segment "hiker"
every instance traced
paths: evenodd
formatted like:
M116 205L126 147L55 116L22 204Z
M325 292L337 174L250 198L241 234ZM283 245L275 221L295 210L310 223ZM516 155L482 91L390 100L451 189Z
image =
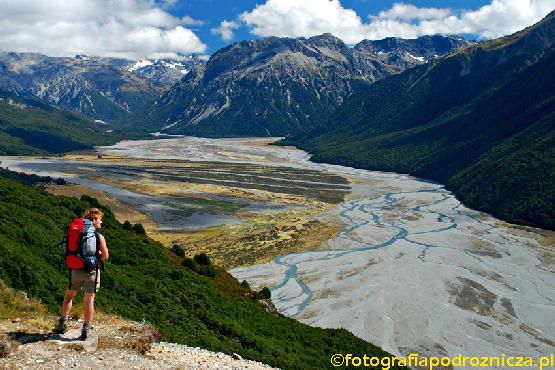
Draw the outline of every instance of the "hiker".
M67 329L66 325L72 305L72 301L76 294L84 286L85 291L84 298L84 323L82 329L80 338L84 340L87 339L88 331L90 328L92 319L94 312L94 300L95 294L100 284L100 270L97 265L91 272L84 268L71 270L70 279L62 307L62 312L57 326L51 330L56 334L64 334ZM101 228L103 213L99 210L95 208L85 211L82 218L90 220L95 230ZM109 255L105 240L101 234L94 232L95 237L99 239L94 241L97 246L97 256L104 260L108 259Z

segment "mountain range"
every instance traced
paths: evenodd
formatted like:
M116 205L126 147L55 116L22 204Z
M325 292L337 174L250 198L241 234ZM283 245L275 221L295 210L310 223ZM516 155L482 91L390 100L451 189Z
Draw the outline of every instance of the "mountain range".
M131 129L210 137L233 136L283 136L311 131L319 123L326 118L348 97L365 89L372 83L382 78L425 63L432 58L452 51L472 43L457 36L428 36L410 40L391 38L379 41L366 40L351 48L341 40L329 33L309 38L290 38L268 37L256 40L234 43L214 53L206 64L199 64L159 99L145 108L124 118L121 125L115 125L119 129Z
M551 12L540 22L512 35L463 48L397 75L376 82L363 92L349 99L336 110L333 115L310 133L282 143L297 145L313 154L312 160L364 168L408 173L443 183L467 205L490 213L510 222L555 230L555 79L555 12Z
M92 119L113 123L134 112L142 111L125 119L120 128L148 131L157 131L179 120L172 131L213 131L212 136L295 134L305 132L331 112L348 96L364 88L373 81L423 63L432 58L471 43L457 36L427 36L412 40L390 38L378 41L365 40L352 49L329 33L308 39L290 39L273 37L234 44L217 52L206 62L194 55L180 60L132 60L81 55L74 57L51 57L35 53L0 52L0 88L23 97L38 98L56 106L76 111ZM258 97L260 107L253 112L246 112L241 103L254 97L253 86L271 91ZM252 120L276 115L275 124L257 133L258 124ZM245 119L250 120L246 128L234 127L241 125L223 123L234 116L236 121ZM219 128L208 127L213 120ZM223 127L227 128L227 133L217 131Z
M96 120L111 122L121 118L155 100L173 84L180 80L195 65L202 62L196 56L188 57L182 61L166 60L151 60L133 61L122 59L78 55L74 58L60 57L51 57L34 53L16 53L0 52L0 88L23 97L38 98L56 106L76 111Z

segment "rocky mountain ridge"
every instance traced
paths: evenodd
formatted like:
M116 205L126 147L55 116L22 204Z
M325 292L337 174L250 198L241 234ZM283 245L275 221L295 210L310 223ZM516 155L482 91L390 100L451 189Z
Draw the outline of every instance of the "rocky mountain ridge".
M405 39L394 37L390 37L380 40L364 40L355 46L355 49L375 55L385 64L392 65L406 69L414 67L420 62L420 64L424 63L436 57L445 55L460 48L468 46L475 43L474 41L468 41L459 36L453 35L449 36L437 35L431 36L423 36L416 39Z
M158 98L160 94L181 78L196 64L202 63L195 55L182 61L165 60L143 61L137 62L123 59L94 57L79 54L75 58L59 57L50 57L35 53L14 53L0 52L0 88L23 96L40 98L54 105L75 110L97 120L114 121Z
M377 80L427 62L433 56L472 44L462 38L454 36L437 36L403 41L399 40L387 50L371 41L364 41L352 48L338 38L329 33L309 38L291 38L269 37L256 40L237 42L219 50L204 64L199 64L177 84L164 94L161 99L144 110L125 118L123 128L150 131L164 131L169 133L208 136L279 136L310 131L349 96L364 89Z
M51 57L36 53L16 53L0 52L0 88L24 97L36 97L56 106L80 112L93 119L112 123L120 119L125 119L121 128L144 131L167 131L171 133L197 134L207 136L270 136L302 133L311 130L349 96L379 79L427 62L430 58L472 43L457 36L430 36L413 40L389 39L378 41L365 40L354 47L349 47L341 40L329 33L309 38L296 39L273 37L235 43L219 50L206 62L195 55L178 60L148 60L132 61L124 59L79 55L73 58ZM261 119L267 122L262 125L258 124Z

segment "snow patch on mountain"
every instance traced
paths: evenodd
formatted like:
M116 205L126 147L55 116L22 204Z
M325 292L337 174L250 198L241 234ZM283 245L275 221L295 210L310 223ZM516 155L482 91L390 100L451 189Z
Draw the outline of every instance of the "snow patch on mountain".
M133 72L138 69L148 66L150 66L154 64L155 63L149 60L144 60L142 61L137 61L134 65L134 66L128 69L129 72Z

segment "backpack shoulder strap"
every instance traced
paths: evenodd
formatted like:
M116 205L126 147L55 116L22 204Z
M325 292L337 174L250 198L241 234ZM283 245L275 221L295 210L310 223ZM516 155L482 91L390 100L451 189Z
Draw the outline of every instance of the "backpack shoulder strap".
M99 234L96 230L95 232L96 242L96 252L97 262L99 265L102 271L104 271L104 262L102 258L101 258L99 254L100 248L100 232Z

